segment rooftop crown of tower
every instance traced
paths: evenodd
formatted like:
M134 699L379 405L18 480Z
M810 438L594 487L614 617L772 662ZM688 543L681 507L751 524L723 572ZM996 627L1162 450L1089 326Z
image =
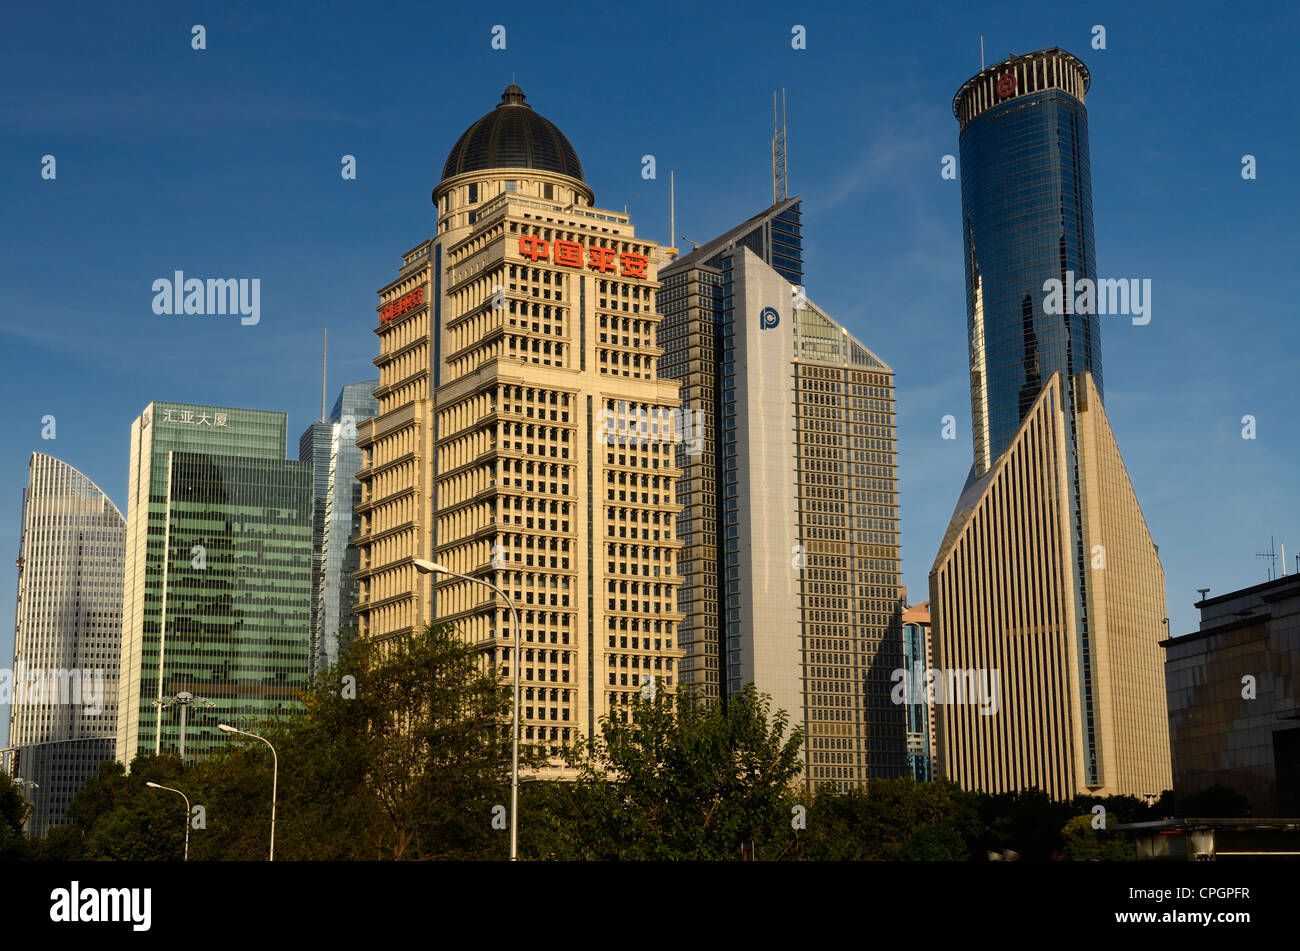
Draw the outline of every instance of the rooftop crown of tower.
M465 172L498 168L525 168L552 172L583 180L582 167L575 150L567 138L555 125L532 109L520 87L512 83L503 92L500 104L466 129L449 153L442 175L443 180Z

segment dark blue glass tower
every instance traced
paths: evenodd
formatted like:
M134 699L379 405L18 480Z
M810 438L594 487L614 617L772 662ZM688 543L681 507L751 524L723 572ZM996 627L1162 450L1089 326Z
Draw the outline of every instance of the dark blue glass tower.
M1045 280L1095 278L1088 128L1084 98L1090 82L1087 68L1071 54L1053 49L1012 58L985 70L961 86L952 108L961 125L960 157L975 464L975 476L983 475L1009 444L1040 391L1054 372L1061 371L1068 386L1076 373L1090 372L1100 393L1102 381L1098 316L1045 314Z
M1098 719L1093 661L1095 650L1090 613L1089 566L1078 447L1076 375L1091 373L1100 399L1102 390L1099 324L1096 314L1048 314L1046 282L1055 278L1070 289L1081 278L1095 279L1089 145L1084 98L1091 82L1087 68L1073 55L1056 48L1011 58L983 71L965 83L954 97L953 110L959 122L964 241L971 373L974 463L966 488L988 472L1013 439L1051 375L1061 372L1065 389L1065 448L1069 485L1073 605L1077 642L1086 784L1100 785Z

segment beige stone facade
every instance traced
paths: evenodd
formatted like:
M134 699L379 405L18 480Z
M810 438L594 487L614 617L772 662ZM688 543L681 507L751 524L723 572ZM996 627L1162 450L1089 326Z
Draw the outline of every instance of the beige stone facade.
M1067 450L1067 395L1059 372L1045 385L1009 448L961 498L930 575L935 667L942 671L977 672L973 678L959 674L948 682L966 686L937 701L939 772L965 787L994 792L1036 787L1067 800L1078 793L1156 795L1170 787L1170 758L1160 642L1166 635L1163 571L1090 374L1075 377L1083 536L1081 555L1071 533L1071 481ZM972 684L997 682L993 703L972 696ZM1086 592L1082 613L1074 605L1074 590Z
M679 404L677 383L659 378L655 299L662 254L655 243L639 238L627 215L592 207L593 192L575 175L522 166L479 168L444 177L432 195L439 216L435 237L405 254L399 276L379 291L379 416L357 428L363 450L358 620L362 636L382 638L414 630L425 621L450 622L507 677L514 674L513 632L507 603L486 587L456 578L418 574L413 559L432 559L455 571L493 581L509 593L520 613L522 633L521 740L550 748L598 730L601 717L620 713L637 690L674 690L681 650L677 642L678 559L675 442L666 415ZM502 109L526 109L520 95Z

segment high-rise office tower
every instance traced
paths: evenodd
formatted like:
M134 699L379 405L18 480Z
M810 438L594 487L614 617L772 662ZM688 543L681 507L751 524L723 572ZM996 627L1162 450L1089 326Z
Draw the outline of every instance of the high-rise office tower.
M1079 59L1057 48L1012 58L980 72L959 89L952 106L960 125L961 178L974 446L973 465L930 575L935 660L951 687L938 705L940 772L967 787L998 791L1035 786L1063 799L1080 792L1142 794L1169 788L1170 765L1161 651L1165 612L1163 571L1107 420L1102 401L1099 319L1095 312L1048 313L1048 281L1095 280L1086 94L1090 76ZM976 681L1000 688L992 702L969 694Z
M178 695L190 694L185 741L186 759L205 755L227 738L215 728L220 721L238 726L289 710L308 679L312 522L311 466L285 459L287 418L284 413L154 402L132 423L122 633L122 668L117 757L128 764L140 752L177 753L181 742Z
M927 680L926 672L932 669L931 626L928 602L905 608L902 615L903 633L904 674L912 692L905 693L907 724L907 753L909 769L913 778L919 781L928 781L933 778L935 725L935 706L925 701L924 686Z
M33 805L26 831L43 836L50 826L64 824L66 806L88 778L96 774L100 763L114 758L120 649L125 520L107 496L79 470L39 451L30 458L28 485L24 493L18 581L12 701L9 726L10 768Z
M806 731L805 779L811 786L850 789L873 778L902 775L906 767L904 711L890 700L891 674L902 665L899 537L893 371L808 298L802 286L802 242L799 199L789 197L660 271L664 373L682 380L685 418L698 418L699 446L680 445L679 532L683 541L683 682L705 697L724 700L751 682Z
M432 197L438 216L435 236L407 253L397 277L380 290L378 416L357 427L362 454L357 617L361 636L382 638L416 630L429 621L450 622L508 676L521 664L523 741L557 749L577 731L592 736L606 713L618 713L651 676L659 689L673 689L678 658L677 559L674 446L671 439L620 430L611 417L644 419L678 406L678 384L658 378L657 245L636 235L628 215L596 208L576 153L562 131L531 109L518 85L509 86L497 107L470 126L452 148ZM432 559L459 573L489 579L509 593L520 613L522 658L513 655L514 631L507 603L484 585L445 575L420 575L412 562Z
M310 424L300 435L298 460L311 466L312 506L312 535L309 616L310 643L309 648L309 676L314 678L318 670L323 641L325 576L324 555L325 518L327 504L331 446L333 426L323 418Z
M340 632L355 632L356 622L352 610L357 591L355 575L359 565L358 552L351 540L359 526L353 508L361 493L355 474L361 467L361 454L356 445L357 424L375 415L378 405L372 393L379 380L344 385L328 417L312 423L300 434L299 461L311 463L313 475L313 517L310 673L311 678L337 661L340 645Z
M797 196L783 200L660 269L659 309L663 316L658 339L664 350L661 373L680 382L682 405L704 419L703 441L696 452L686 445L679 449L677 462L682 471L676 495L682 507L677 531L682 542L679 606L683 615L679 640L684 653L679 680L701 698L718 699L724 695L724 650L718 608L726 599L718 566L721 551L718 527L723 518L722 461L715 436L722 431L719 414L725 357L723 347L724 276L722 264L740 246L747 247L792 285L803 286L801 204Z
M316 601L320 606L319 627L314 627L313 674L336 663L341 649L355 632L357 624L353 606L357 599L358 584L354 575L359 567L359 552L353 541L359 527L359 518L355 510L362 489L355 475L362 468L362 454L356 443L359 423L376 416L378 404L373 394L379 380L344 385L329 416L330 439L320 555L321 573Z

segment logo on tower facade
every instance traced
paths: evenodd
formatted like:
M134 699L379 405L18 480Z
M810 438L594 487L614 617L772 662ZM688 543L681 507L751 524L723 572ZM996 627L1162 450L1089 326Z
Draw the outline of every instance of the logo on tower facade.
M1010 97L1016 92L1017 82L1014 72L1008 71L999 77L996 88L996 91L999 97L1004 99Z
M769 307L764 307L760 313L760 329L771 329L777 327L779 323L779 313L775 308Z

